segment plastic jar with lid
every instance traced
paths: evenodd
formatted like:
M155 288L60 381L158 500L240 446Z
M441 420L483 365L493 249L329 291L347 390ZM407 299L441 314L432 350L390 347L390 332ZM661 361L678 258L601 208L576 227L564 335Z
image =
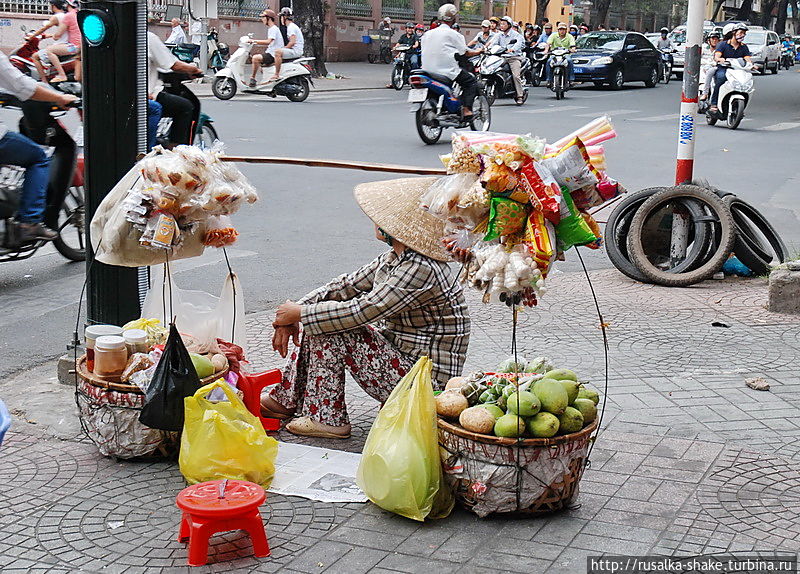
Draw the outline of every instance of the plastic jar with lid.
M97 377L113 381L118 381L124 370L127 364L128 358L128 352L123 336L109 335L98 337L95 341L95 346L94 373Z
M87 359L86 364L87 368L90 372L94 372L95 354L95 343L97 338L103 336L121 336L123 331L121 327L105 324L96 324L85 327L86 353Z
M131 355L135 353L147 353L149 350L147 343L147 334L144 330L138 329L130 329L123 332L122 335L128 350L128 354Z

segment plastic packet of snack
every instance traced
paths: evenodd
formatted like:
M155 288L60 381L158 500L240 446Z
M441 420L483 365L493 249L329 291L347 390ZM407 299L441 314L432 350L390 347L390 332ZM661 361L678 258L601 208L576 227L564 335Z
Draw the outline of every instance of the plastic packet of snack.
M488 226L484 241L488 241L517 233L523 229L525 225L528 213L528 206L524 204L506 198L496 197L490 201L490 210Z
M420 202L420 208L445 221L451 216L456 215L459 209L459 205L462 195L466 195L477 181L477 175L470 173L457 173L440 178L434 182L422 196Z
M536 161L540 160L545 153L546 147L546 142L543 138L534 137L528 134L518 136L515 142L521 152Z
M476 174L480 173L482 166L478 154L474 152L466 138L460 132L452 135L452 151L446 164L448 174L465 173L472 173Z
M570 193L565 187L561 189L563 199L561 220L555 227L558 244L560 250L564 251L575 245L579 246L589 244L598 240L598 237L592 231L573 201Z
M445 234L441 240L445 248L455 261L464 263L471 259L473 255L473 247L482 240L482 235L474 232L468 229L455 227L448 224L445 228Z
M555 255L555 232L553 226L544 217L543 213L539 211L533 211L529 216L523 234L523 240L535 262L545 278L551 266Z
M625 191L616 180L611 178L606 174L604 174L600 181L596 185L596 190L601 197L603 201L608 201L616 197Z
M135 353L130 357L126 366L121 376L121 382L128 382L133 374L140 371L144 371L150 368L154 363L148 354L142 353Z
M606 202L597 190L597 184L590 184L571 192L572 198L579 210L586 210Z
M238 232L233 225L231 218L225 214L218 216L212 216L208 218L204 235L201 242L205 245L219 248L231 245L236 242L238 236Z
M602 232L596 220L587 212L581 211L581 215L584 220L587 224L592 232L595 236L596 240L592 242L586 244L586 247L593 249L598 249L602 247L603 241L602 236Z
M535 210L541 211L547 219L557 224L560 219L561 204L562 200L560 187L545 166L533 161L527 161L520 170L520 189L526 193Z
M578 137L554 154L546 156L541 162L548 169L559 184L571 191L590 185L596 184L600 179L600 174L597 169L592 166L588 153L584 145Z
M495 193L503 193L515 190L519 184L519 173L504 163L499 164L493 161L489 161L480 176L480 180L488 191Z

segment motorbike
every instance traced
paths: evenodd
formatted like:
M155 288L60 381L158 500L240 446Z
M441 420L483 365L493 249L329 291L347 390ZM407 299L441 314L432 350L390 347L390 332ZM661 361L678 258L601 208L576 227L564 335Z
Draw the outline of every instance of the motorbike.
M208 114L201 112L201 104L194 92L187 87L186 83L192 81L192 77L187 74L175 72L159 73L164 85L164 91L171 94L185 98L191 102L194 109L192 123L193 127L192 134L192 144L205 149L210 148L219 139L212 119ZM170 143L169 136L173 120L168 117L164 117L159 122L156 139L158 144L164 146Z
M248 81L251 76L248 58L253 47L252 34L240 37L239 46L228 61L226 67L216 72L212 87L213 95L222 100L230 100L240 88L245 93L259 94L274 98L278 96L284 96L293 102L301 102L306 100L310 92L312 68L309 64L315 59L311 57L305 57L294 59L284 59L281 69L280 77L275 81L269 81L275 70L274 66L262 67L257 74L257 86L253 88L248 87Z
M164 44L172 53L180 61L191 64L196 64L199 60L199 52L200 48L198 45L186 43L176 44L171 44Z
M31 37L24 42L22 46L13 51L8 57L13 66L14 66L23 73L40 81L48 81L56 76L56 70L46 61L42 62L46 73L46 78L40 78L33 59L34 54L40 50L40 39L37 37ZM75 56L61 56L60 60L69 81L73 83L75 69L77 61Z
M496 99L505 97L516 98L516 93L512 73L507 61L503 56L507 49L499 46L491 46L482 61L480 67L480 76L489 104L493 105ZM525 78L530 67L530 62L528 58L522 58L521 77ZM523 87L523 105L527 99L528 95L528 87ZM512 43L517 41L512 39Z
M480 86L472 108L473 115L467 118L462 116L461 107L460 90L454 89L452 79L422 70L414 70L408 79L412 87L407 101L412 104L410 112L415 113L415 121L418 134L424 143L430 145L438 142L445 128L469 128L474 131L489 131L491 123L491 111L487 97Z
M787 70L794 65L795 56L792 50L782 45L781 50L781 55L779 65L783 67Z
M216 73L225 67L229 54L229 48L227 44L219 42L218 33L216 28L210 28L207 37L208 59L208 66Z
M674 60L672 53L677 50L659 50L660 54L659 69L659 81L667 85L671 79Z
M394 60L394 66L391 75L391 85L397 90L401 90L408 82L411 71L411 60L409 52L410 48L409 46L402 45L395 48L396 54Z
M538 88L542 81L546 79L546 62L548 57L544 51L546 43L541 43L525 50L529 61L529 66L527 74L524 78L528 84Z
M60 234L52 243L57 251L70 261L84 261L86 254L86 241L84 225L84 196L83 155L78 153L78 147L59 119L67 112L46 102L28 101L23 102L10 95L0 94L0 107L22 110L23 115L19 123L19 132L38 144L51 148L47 194L44 224ZM18 237L18 225L14 219L19 203L19 192L24 176L24 169L14 166L2 165L0 169L0 262L23 260L29 258L49 242L40 240L21 244ZM79 94L80 85L64 82L64 91ZM72 107L80 108L81 100L76 100Z
M550 67L552 76L552 80L549 87L555 93L557 101L563 99L566 92L571 88L571 82L569 78L569 69L568 56L570 52L567 48L556 48L550 51Z
M711 111L709 103L710 98L703 102L699 110L706 115L707 124L713 126L720 120L726 120L729 129L736 129L742 121L745 109L754 90L754 85L752 73L753 66L743 59L730 59L719 65L727 67L726 74L726 80L720 88L718 98L718 112ZM713 91L713 86L706 86L709 94Z

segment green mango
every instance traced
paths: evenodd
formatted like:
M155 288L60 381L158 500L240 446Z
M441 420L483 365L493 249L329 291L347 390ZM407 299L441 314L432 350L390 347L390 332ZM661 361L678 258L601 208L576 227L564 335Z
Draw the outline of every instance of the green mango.
M557 415L563 414L569 403L567 392L559 381L545 378L535 383L533 387L533 392L537 397L541 404L541 410Z
M588 399L592 401L595 405L599 404L599 393L595 390L587 387L583 387L579 390L577 398L580 399Z
M564 412L564 413L559 416L559 432L562 434L567 434L576 432L583 428L584 421L583 416L580 411L573 407L567 407Z
M573 407L581 412L584 421L584 425L587 425L595 420L597 416L597 408L592 400L584 398L579 398L574 401Z
M557 380L568 380L577 381L577 375L572 371L568 369L555 369L544 373L544 378L547 378Z
M558 432L560 424L559 418L552 414L547 412L539 412L527 421L527 427L529 434L535 438L548 438L553 436Z

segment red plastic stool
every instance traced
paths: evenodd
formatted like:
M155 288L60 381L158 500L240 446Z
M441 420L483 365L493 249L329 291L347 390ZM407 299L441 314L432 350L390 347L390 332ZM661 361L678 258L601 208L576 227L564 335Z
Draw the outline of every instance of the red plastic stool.
M208 540L215 533L234 530L245 530L250 535L255 557L265 557L270 555L270 550L261 516L258 509L264 502L266 497L264 489L260 486L251 482L235 480L216 480L196 484L181 491L176 500L176 504L183 512L178 539L181 543L188 539L189 544L188 561L189 566L200 566L207 564Z
M260 399L262 391L265 387L282 383L282 371L278 369L274 369L263 373L249 374L241 373L237 386L243 393L244 397L243 401L247 409L261 420L263 426L266 431L277 431L280 427L280 419L261 417L261 408Z

